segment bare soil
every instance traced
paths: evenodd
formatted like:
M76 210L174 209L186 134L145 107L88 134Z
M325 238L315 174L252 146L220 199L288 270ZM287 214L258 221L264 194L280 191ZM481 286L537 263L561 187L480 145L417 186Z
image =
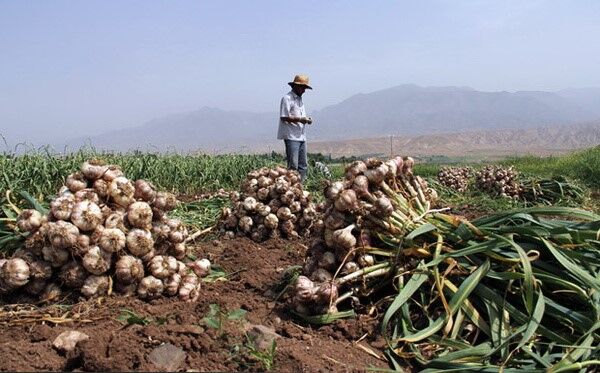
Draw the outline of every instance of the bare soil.
M199 301L187 304L174 298L163 298L147 302L138 299L113 296L88 301L74 300L67 307L41 306L33 312L16 313L17 309L4 305L0 311L0 371L155 371L160 369L149 360L150 353L158 346L168 343L184 350L186 357L179 370L206 371L265 371L265 365L249 353L244 324L258 324L273 328L281 337L277 339L273 370L284 372L362 371L372 367L388 368L381 349L385 346L377 332L378 323L373 318L363 315L356 318L321 327L310 326L292 317L278 295L275 285L279 283L286 268L303 263L306 246L299 241L272 240L259 244L244 238L229 241L225 240L199 243L193 250L198 257L206 257L232 275L227 281L204 283ZM210 304L218 304L222 310L230 311L240 308L248 311L243 321L225 321L222 330L209 328L202 320L207 314ZM54 349L51 342L65 330L77 330L89 335L90 339L79 343L74 351L65 354ZM148 320L147 325L133 324L129 325L117 319L125 308Z

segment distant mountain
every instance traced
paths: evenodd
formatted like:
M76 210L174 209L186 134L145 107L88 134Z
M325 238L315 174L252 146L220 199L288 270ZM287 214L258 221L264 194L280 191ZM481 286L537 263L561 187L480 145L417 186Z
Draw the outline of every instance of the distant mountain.
M557 92L558 95L577 105L579 105L597 116L600 116L600 87L596 87L593 88L565 89Z
M600 89L574 90L565 90L558 92L523 91L519 92L482 92L466 87L421 87L414 85L403 85L367 94L357 94L341 102L318 111L309 111L316 122L308 129L310 141L353 139L382 136L411 136L495 129L524 129L548 126L572 124L600 119ZM196 111L168 116L148 122L140 126L109 132L99 136L71 140L66 145L74 149L87 142L100 149L121 150L137 149L148 150L199 150L209 152L244 152L252 149L276 146L277 113L255 113L223 110L206 107Z
M527 129L498 129L482 131L469 131L465 132L393 137L377 137L338 141L314 141L309 145L312 152L321 153L335 157L344 156L379 155L398 154L418 156L432 156L465 157L472 159L483 157L532 154L530 155L543 155L558 154L577 149L586 148L600 145L600 122L581 124Z
M76 150L83 144L92 144L96 149L125 151L132 149L164 151L168 150L189 151L198 149L215 153L238 151L244 151L245 144L251 144L264 139L274 139L274 129L277 123L277 119L274 113L256 113L236 111L226 111L214 108L205 107L196 111L168 116L150 121L140 126L111 131L99 136L69 140L67 146Z
M330 106L314 114L315 120L314 132L318 139L339 139L341 133L346 138L357 138L367 136L390 135L412 135L498 128L526 128L579 122L600 118L586 107L553 93L547 92L482 92L463 87L434 87L426 88L413 85L403 85L367 94L356 95L336 105Z

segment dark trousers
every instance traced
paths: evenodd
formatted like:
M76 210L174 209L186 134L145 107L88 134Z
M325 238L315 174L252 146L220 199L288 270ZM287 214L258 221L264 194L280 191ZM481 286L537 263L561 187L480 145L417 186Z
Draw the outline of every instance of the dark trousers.
M306 141L284 140L286 151L287 163L288 169L297 170L300 174L302 182L304 182L306 178L307 172L307 160Z

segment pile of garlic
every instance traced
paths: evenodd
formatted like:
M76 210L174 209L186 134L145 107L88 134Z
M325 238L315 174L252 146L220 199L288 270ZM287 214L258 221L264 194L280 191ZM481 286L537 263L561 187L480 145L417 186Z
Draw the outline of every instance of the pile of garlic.
M422 178L413 174L412 169L415 161L410 157L396 157L385 162L372 158L362 161L355 161L346 167L344 180L332 182L325 188L324 227L323 234L313 240L307 253L302 274L295 283L292 291L291 306L296 312L304 315L332 313L337 311L336 304L351 294L359 294L353 288L362 284L366 279L377 271L377 261L365 248L372 247L380 229L391 229L390 219L394 219L396 224L408 223L429 209L431 202L437 199L437 192L430 188ZM397 214L397 204L407 204L415 207L415 217L402 217ZM399 198L399 193L406 195L406 199Z
M45 300L55 299L65 290L76 290L86 297L101 296L115 292L150 299L163 295L176 296L185 301L194 301L199 297L200 276L205 276L210 270L210 262L205 259L187 264L181 261L187 257L186 239L189 233L180 220L169 218L166 213L176 207L177 199L172 193L158 191L151 183L144 180L133 181L127 178L117 165L105 165L102 161L92 160L83 163L80 170L68 176L64 185L50 205L50 211L47 217L35 210L23 210L17 218L18 229L29 234L23 247L16 251L11 258L0 260L0 295L18 290Z
M250 236L254 241L259 242L275 237L295 238L301 236L309 236L311 232L322 227L322 221L318 219L318 215L309 193L303 189L298 172L281 167L271 168L263 168L249 172L242 185L242 192L233 192L230 196L233 203L233 208L224 208L220 225L226 238L232 238L236 236Z

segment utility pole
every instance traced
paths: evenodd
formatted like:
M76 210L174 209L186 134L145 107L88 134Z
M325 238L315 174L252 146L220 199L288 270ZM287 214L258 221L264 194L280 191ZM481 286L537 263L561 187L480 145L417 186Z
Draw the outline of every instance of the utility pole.
M390 158L393 158L394 157L393 148L393 135L390 135Z

